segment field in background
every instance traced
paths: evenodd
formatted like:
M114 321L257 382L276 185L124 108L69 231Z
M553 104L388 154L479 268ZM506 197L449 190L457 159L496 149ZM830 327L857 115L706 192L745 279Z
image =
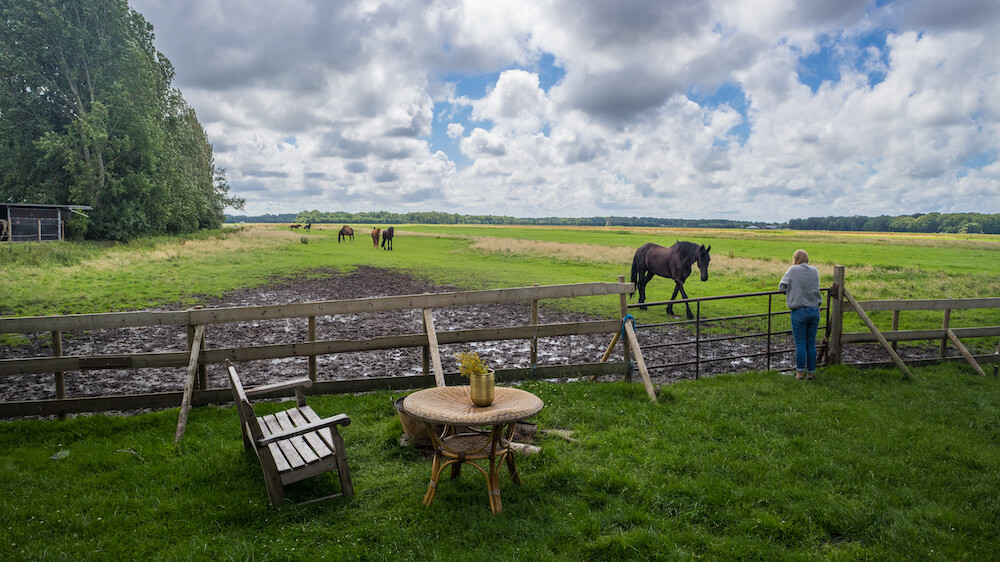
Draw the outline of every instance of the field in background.
M846 265L848 287L858 299L976 297L1000 295L1000 236L806 232L798 231L494 226L398 225L394 252L374 249L369 234L372 225L357 225L354 243L337 243L338 225L316 225L309 231L292 231L283 225L255 225L235 227L183 237L145 239L126 244L65 243L0 245L0 262L5 263L5 274L0 281L0 315L31 315L99 312L197 304L201 295L216 295L239 287L260 285L276 278L297 276L322 268L346 271L360 265L401 270L416 276L469 289L616 280L619 275L628 277L633 250L647 241L668 245L681 238L713 247L709 281L702 283L694 274L687 284L689 296L698 297L774 290L795 249L806 248L821 273L824 286L832 282L833 264ZM952 327L1000 323L986 312L972 311L953 315ZM616 315L616 303L585 299L566 305L584 312ZM655 277L647 288L647 301L668 300L674 284ZM748 313L746 301L728 301L705 312L708 317ZM934 322L941 313L906 313L902 323ZM666 316L660 307L636 314L640 321L661 321ZM876 316L876 322L887 327L889 314Z

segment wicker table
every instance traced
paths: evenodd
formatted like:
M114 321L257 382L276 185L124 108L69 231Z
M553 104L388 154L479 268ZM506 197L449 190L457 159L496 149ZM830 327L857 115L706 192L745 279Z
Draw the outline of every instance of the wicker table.
M499 489L500 465L505 462L515 483L523 484L509 446L517 422L535 414L543 408L542 400L527 391L506 387L496 387L494 401L489 407L476 407L471 403L469 386L452 386L423 389L407 396L403 403L403 411L426 424L435 451L431 479L423 503L428 506L433 500L441 473L447 465L452 467L451 478L457 478L462 464L470 464L486 477L491 511L496 514L502 511ZM489 460L489 472L477 464L474 460ZM441 426L439 433L432 428L434 424ZM485 426L491 427L487 431L477 429Z

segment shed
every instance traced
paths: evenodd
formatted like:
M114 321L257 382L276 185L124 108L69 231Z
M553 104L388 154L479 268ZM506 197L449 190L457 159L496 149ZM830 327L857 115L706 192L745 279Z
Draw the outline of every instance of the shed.
M70 218L72 212L83 215L83 211L93 209L89 206L77 205L57 205L0 203L0 241L6 242L49 241L60 241L64 239L66 221Z

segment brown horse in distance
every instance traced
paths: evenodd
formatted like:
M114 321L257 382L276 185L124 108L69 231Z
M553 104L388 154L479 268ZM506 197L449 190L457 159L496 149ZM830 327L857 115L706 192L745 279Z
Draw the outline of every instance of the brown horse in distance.
M394 235L394 227L390 226L382 232L382 240L381 244L382 248L391 251L392 249L392 242Z
M373 227L371 235L373 242L373 247L378 250L381 231L379 227Z
M350 226L344 225L340 230L338 234L338 244L342 241L346 241L348 236L353 243L354 240L354 231Z

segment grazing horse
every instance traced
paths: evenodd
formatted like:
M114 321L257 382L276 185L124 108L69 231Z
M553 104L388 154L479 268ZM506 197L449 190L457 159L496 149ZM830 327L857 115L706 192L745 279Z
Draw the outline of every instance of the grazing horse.
M310 230L311 228L311 222L307 224L303 227L306 230Z
M394 227L390 226L382 232L382 238L381 247L391 252L392 248L392 242L394 234Z
M674 300L679 292L684 300L688 297L682 285L692 272L691 266L697 262L702 281L707 281L711 247L685 241L678 241L668 248L651 243L645 244L635 251L631 271L631 279L639 293L639 303L645 302L645 286L656 275L673 279L676 285L670 300ZM694 318L689 305L685 302L688 320ZM668 302L667 313L673 316L673 304ZM641 310L647 310L642 305Z
M373 241L373 248L378 250L380 237L381 229L377 227L373 227L371 234Z
M291 230L292 229L298 229L302 227L302 225L300 224L294 224L290 225Z
M353 243L354 240L354 231L350 226L344 225L340 230L338 234L338 244L342 241L346 241L348 236Z

